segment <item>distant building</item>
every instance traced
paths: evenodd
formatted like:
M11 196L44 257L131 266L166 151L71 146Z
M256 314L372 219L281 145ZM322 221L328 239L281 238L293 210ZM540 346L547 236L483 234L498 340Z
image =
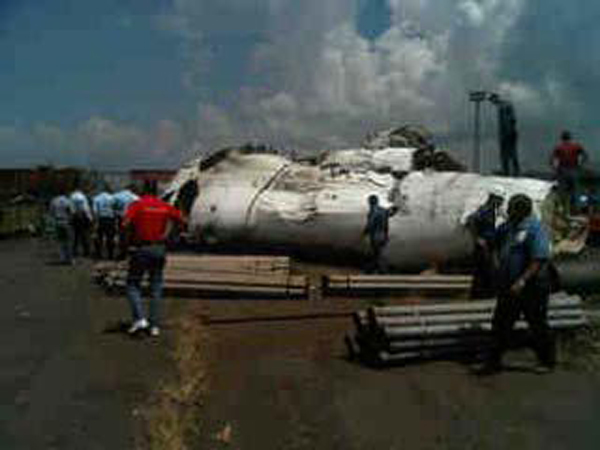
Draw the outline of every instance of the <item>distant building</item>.
M12 196L21 193L28 192L30 189L32 181L32 177L34 172L32 169L0 169L0 192L2 196Z
M175 176L177 172L174 170L156 169L158 170L145 170L139 169L137 170L130 170L130 175L131 181L137 185L140 186L148 182L156 183L159 191L160 192L164 191Z
M87 175L86 171L76 168L55 168L51 166L41 166L34 168L0 169L0 197L5 199L24 194L28 194L44 200L56 195L60 188L71 189L76 185L85 184Z

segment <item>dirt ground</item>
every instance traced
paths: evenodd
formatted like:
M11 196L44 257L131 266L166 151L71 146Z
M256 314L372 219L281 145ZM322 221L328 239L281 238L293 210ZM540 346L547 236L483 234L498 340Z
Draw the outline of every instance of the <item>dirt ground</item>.
M531 449L597 449L600 436L600 378L597 354L571 354L566 351L569 343L562 342L561 364L554 374L542 376L531 372L535 359L527 349L510 353L505 360L510 369L496 378L477 378L468 365L452 362L429 362L381 370L369 369L347 360L342 337L353 329L348 317L319 319L243 322L238 318L296 315L318 311L345 312L364 306L365 300L324 300L316 302L266 302L214 301L194 305L190 311L213 321L208 327L212 345L211 382L207 404L202 413L207 425L202 448L222 448L214 447L214 430L231 430L229 448L248 449Z
M340 337L351 328L349 319L315 321L221 325L210 326L210 333L215 347L210 395L205 414L213 428L231 426L231 448L250 449L529 449L596 449L600 435L600 419L596 412L600 406L600 379L593 369L564 365L554 374L545 376L535 375L527 370L535 361L527 351L511 354L507 361L514 369L495 378L481 379L473 376L467 366L451 362L428 363L383 370L368 369L347 361Z
M157 395L169 396L168 404L178 405L180 419L194 422L193 433L170 415L157 415L151 425L182 433L189 449L507 449L596 449L600 440L600 379L598 365L574 363L567 354L561 354L562 363L554 375L537 376L526 369L534 362L528 351L512 353L508 360L513 369L496 377L483 379L472 376L466 366L452 362L427 363L382 370L368 369L346 360L342 337L352 328L350 319L342 314L365 305L361 300L266 301L166 299L169 326L160 341L137 341L103 330L128 313L123 298L106 296L90 283L88 263L71 268L48 266L49 246L31 241L0 241L0 287L2 294L3 339L0 348L2 368L0 389L1 401L0 449L134 449L139 417ZM323 319L243 321L255 316L300 315L317 311L340 312L342 316ZM169 450L176 446L144 446ZM207 376L208 385L194 382ZM186 365L186 358L202 359Z

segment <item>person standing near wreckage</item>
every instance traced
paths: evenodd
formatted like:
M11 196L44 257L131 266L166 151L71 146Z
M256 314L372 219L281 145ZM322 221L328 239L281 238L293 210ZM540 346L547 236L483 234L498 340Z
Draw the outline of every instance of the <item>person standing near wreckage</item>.
M71 265L73 262L73 247L72 249L73 235L72 224L74 212L74 207L72 201L66 193L66 189L60 186L58 195L51 202L49 212L54 224L56 239L59 245L60 261L61 264Z
M496 106L498 114L498 133L500 152L500 156L502 168L502 174L506 176L513 176L518 177L520 174L520 166L518 154L518 138L517 123L515 111L513 104L507 100L503 99L497 94L490 94L489 101Z
M396 208L387 209L380 206L378 195L369 195L368 200L369 208L366 225L363 231L363 236L368 236L370 247L370 260L367 266L367 273L384 273L388 270L383 260L383 252L389 241L389 218L393 216L396 212Z
M505 192L500 188L495 188L489 193L487 201L479 209L467 218L467 227L473 235L474 242L473 263L473 282L471 290L471 299L493 298L496 294L496 257L494 249L494 241L496 233L496 226L500 209L504 202Z
M539 219L533 216L533 201L526 195L518 194L510 198L508 206L508 221L498 228L495 241L499 257L499 265L497 273L498 289L498 298L493 317L492 326L493 343L491 352L485 366L481 369L480 374L491 374L502 370L502 356L509 346L514 326L522 314L527 322L533 337L533 346L539 361L538 371L542 373L551 371L555 365L555 346L548 324L547 313L550 290L549 270L550 249L549 238Z
M92 211L87 197L78 186L76 189L70 194L70 199L74 207L73 224L73 232L74 236L73 241L73 254L76 258L79 254L79 250L81 247L81 252L85 258L90 256L90 237L93 220Z
M104 189L97 195L93 198L92 207L96 222L95 254L96 258L101 259L103 254L103 249L106 248L108 258L113 259L114 253L116 229L116 215L114 209L114 199L111 193L110 187L106 185Z
M555 177L562 195L567 199L570 206L575 204L578 197L579 189L579 181L583 165L587 162L588 156L582 145L572 139L572 134L568 131L561 132L561 142L554 148L551 158L551 163L555 173Z
M150 334L155 337L160 334L159 313L159 308L162 295L163 273L166 262L166 242L171 232L173 226L180 226L184 224L180 211L156 196L156 185L152 183L146 183L141 198L130 205L125 214L123 224L128 236L131 250L127 278L127 295L131 308L133 321L129 330L129 334L136 334L141 331L149 330ZM148 320L143 311L141 299L141 282L147 272L149 276L151 297L149 309Z
M122 224L123 224L124 217L127 210L130 205L140 199L133 191L135 186L131 185L114 194L113 197L114 202L113 207L116 215L118 235L118 252L117 259L120 260L125 259L127 248L127 241Z

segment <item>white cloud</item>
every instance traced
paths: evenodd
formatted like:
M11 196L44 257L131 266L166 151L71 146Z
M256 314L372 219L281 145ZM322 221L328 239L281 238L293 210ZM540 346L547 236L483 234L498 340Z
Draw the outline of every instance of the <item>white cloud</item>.
M356 4L345 0L259 1L218 0L221 7L232 14L229 19L232 26L251 11L249 29L260 25L261 39L250 49L251 71L260 81L260 86L245 86L242 76L236 103L225 111L217 106L199 108L199 137L213 143L262 134L265 139L271 138L304 148L327 146L333 142L346 145L355 144L370 128L406 122L420 122L442 132L449 132L465 126L466 114L464 100L467 90L498 83L495 72L504 37L517 18L524 0L465 0L456 3L425 0L391 1L392 26L373 43L362 38L355 29ZM226 23L208 15L215 7L214 2L198 2L178 0L173 17L179 34L187 45L202 55L208 51L193 30L211 33ZM210 83L211 73L205 57L196 69L192 60L188 60L191 72L202 75L192 80L201 85ZM188 82L194 77L186 76Z
M536 150L524 152L530 163L539 161L539 152L547 146L567 108L573 123L584 109L574 98L572 81L566 75L568 63L559 68L546 57L546 63L552 70L539 70L541 74L526 77L527 68L540 66L541 54L528 54L530 38L541 39L549 12L532 14L546 4L540 0L389 0L392 26L373 41L366 40L356 31L357 0L247 0L177 0L174 15L178 33L196 55L209 55L208 36L220 36L227 40L228 33L239 33L240 22L248 33L246 56L248 64L240 70L237 89L223 94L223 103L216 95L208 100L199 95L198 138L205 149L255 138L314 151L325 147L357 145L368 131L407 122L421 123L446 139L465 158L470 150L471 108L466 95L470 90L483 89L502 92L515 103L522 131L522 147ZM226 50L221 56L211 55L197 64L190 57L188 83L199 91L221 75L215 58L228 58ZM492 106L485 106L485 141L489 143L488 163L496 165L495 112ZM551 137L542 142L539 137L542 133ZM226 17L217 15L219 9L228 13ZM531 19L539 27L531 31Z
M180 161L187 144L183 128L179 123L168 119L160 120L148 127L143 127L100 116L93 116L85 120L68 127L42 122L33 124L29 127L18 127L11 125L0 125L0 158L3 164L18 165L44 164L85 166L100 169L123 169L148 166L161 167L175 167ZM22 155L31 155L26 158Z
M465 0L459 3L459 8L462 13L464 13L465 17L471 25L476 26L481 26L485 19L485 12L481 3L477 1L473 0Z
M153 153L153 157L160 158L164 157L172 160L172 156L180 152L185 143L185 137L183 127L178 123L169 119L162 119L156 123L155 129Z

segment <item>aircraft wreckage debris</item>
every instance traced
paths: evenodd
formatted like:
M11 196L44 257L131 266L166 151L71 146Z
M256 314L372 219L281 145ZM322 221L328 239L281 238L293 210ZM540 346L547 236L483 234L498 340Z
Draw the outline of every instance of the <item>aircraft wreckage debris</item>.
M336 256L342 255L365 259L369 251L368 243L361 238L368 208L367 197L377 195L383 207L394 208L397 212L389 221L389 242L382 255L393 271L419 271L432 265L463 261L471 255L473 246L472 237L465 227L465 219L485 202L490 192L500 189L509 197L518 193L527 195L534 201L534 209L550 232L554 253L578 253L585 245L587 225L578 218L569 216L561 209L552 183L535 179L488 176L464 172L458 164L436 165L434 161L451 158L433 147L425 133L413 128L401 127L374 137L360 149L328 151L311 161L293 159L255 147L229 148L190 162L183 166L166 192L165 198L183 208L189 217L189 236L210 245L256 248L274 248ZM432 163L423 163L425 155Z

